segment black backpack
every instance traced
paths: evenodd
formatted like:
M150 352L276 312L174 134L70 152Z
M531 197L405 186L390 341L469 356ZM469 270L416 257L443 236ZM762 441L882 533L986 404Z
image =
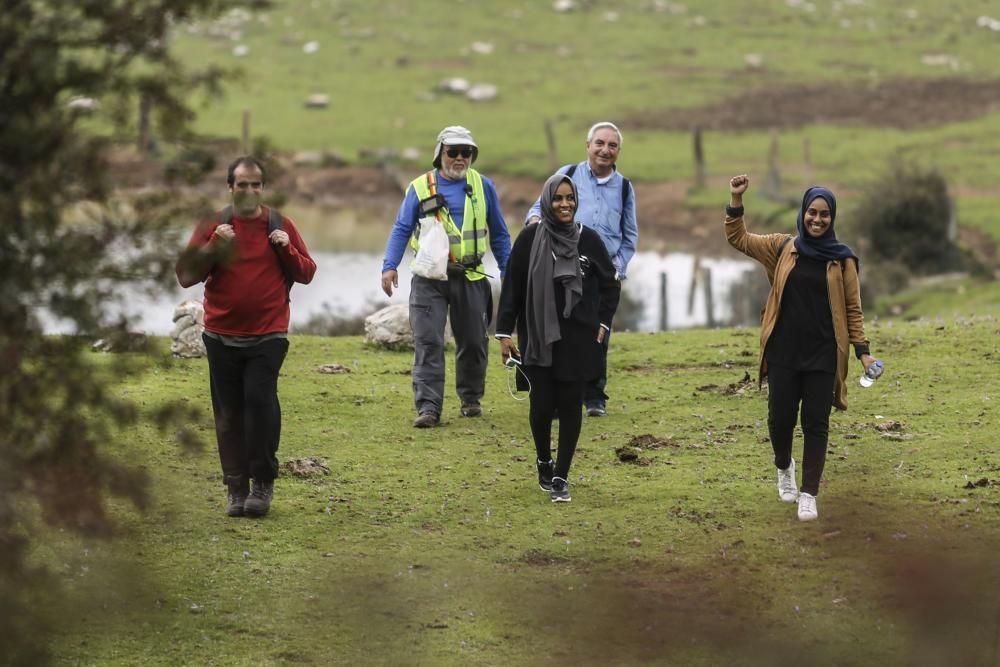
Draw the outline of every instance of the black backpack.
M631 183L626 177L622 176L623 181L622 192L622 203L621 210L620 227L624 227L626 206L627 199L631 189ZM563 173L567 176L572 179L578 165L574 163L568 166L567 170Z
M269 208L267 231L268 238L273 231L283 229L282 215L275 209ZM228 205L221 211L219 224L231 224L234 216L232 206ZM284 276L286 285L286 291L289 293L294 282L288 273L279 256L278 262ZM272 245L272 248L277 256L277 248Z

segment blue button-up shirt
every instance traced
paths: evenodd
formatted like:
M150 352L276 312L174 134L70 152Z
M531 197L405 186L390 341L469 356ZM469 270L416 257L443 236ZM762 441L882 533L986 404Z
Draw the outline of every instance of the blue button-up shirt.
M578 164L572 178L577 187L579 198L578 207L575 217L577 221L595 230L601 237L620 278L625 278L628 264L636 251L638 240L638 231L636 217L636 204L634 186L630 187L622 216L622 190L625 179L615 170L607 183L599 183L587 160ZM536 201L525 216L525 222L533 216L541 217L540 200ZM557 173L566 173L569 168L568 164L559 169Z

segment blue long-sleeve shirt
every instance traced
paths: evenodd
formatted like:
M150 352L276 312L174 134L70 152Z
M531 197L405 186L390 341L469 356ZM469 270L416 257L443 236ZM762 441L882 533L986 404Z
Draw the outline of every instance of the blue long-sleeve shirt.
M587 160L579 163L572 177L578 189L579 199L575 220L595 230L602 239L620 278L625 278L628 264L636 252L638 240L635 191L634 186L630 187L623 217L622 212L622 189L625 179L615 170L607 183L599 183ZM540 201L536 200L525 217L525 222L533 216L541 217ZM570 165L558 169L558 173L566 173Z
M418 223L419 215L419 200L412 185L407 190L388 240L384 256L382 271L397 269L402 260L408 242ZM497 262L502 277L505 273L507 263L511 250L511 239L499 205L499 199L494 185L489 178L482 176L487 215L487 224L490 248ZM444 196L452 219L460 231L463 227L466 193L466 179L455 181L447 179L439 170L436 175L437 191Z

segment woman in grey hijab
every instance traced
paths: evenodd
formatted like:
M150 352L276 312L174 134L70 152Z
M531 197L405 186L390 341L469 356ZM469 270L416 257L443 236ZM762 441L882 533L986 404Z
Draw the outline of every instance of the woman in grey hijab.
M557 173L546 181L540 199L542 218L540 224L525 227L515 241L502 286L496 331L505 363L510 356L521 361L521 369L530 384L529 421L536 449L538 479L540 488L550 494L552 502L569 502L568 474L581 429L584 384L599 375L603 336L609 331L620 294L620 284L615 278L615 269L598 233L574 221L577 204L577 189L571 178ZM553 419L559 414L558 454L555 463L551 457L551 432ZM522 350L513 344L512 334L516 331Z

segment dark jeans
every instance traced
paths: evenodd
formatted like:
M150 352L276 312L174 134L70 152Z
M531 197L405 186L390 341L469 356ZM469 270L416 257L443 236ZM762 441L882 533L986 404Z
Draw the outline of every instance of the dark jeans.
M786 469L790 465L793 434L801 402L801 423L804 439L801 491L817 496L825 462L828 441L829 419L832 406L835 377L833 373L815 371L801 372L787 367L768 364L769 395L768 400L768 427L774 454L774 465L780 469Z
M281 425L281 412L277 392L278 375L290 344L285 338L271 339L251 347L230 347L209 336L203 336L209 364L211 391L218 447L223 473L227 481L250 477L262 482L272 481L278 475L278 463L276 454L279 444Z
M582 421L582 402L584 383L580 381L562 382L554 380L551 367L524 366L523 369L531 382L529 420L538 460L547 461L551 459L551 432L554 416L557 409L559 424L558 451L554 475L567 480L570 467L580 434Z
M608 398L605 390L607 383L607 357L611 332L606 330L602 345L602 351L600 361L600 375L593 381L585 384L584 403L587 407L604 406Z

